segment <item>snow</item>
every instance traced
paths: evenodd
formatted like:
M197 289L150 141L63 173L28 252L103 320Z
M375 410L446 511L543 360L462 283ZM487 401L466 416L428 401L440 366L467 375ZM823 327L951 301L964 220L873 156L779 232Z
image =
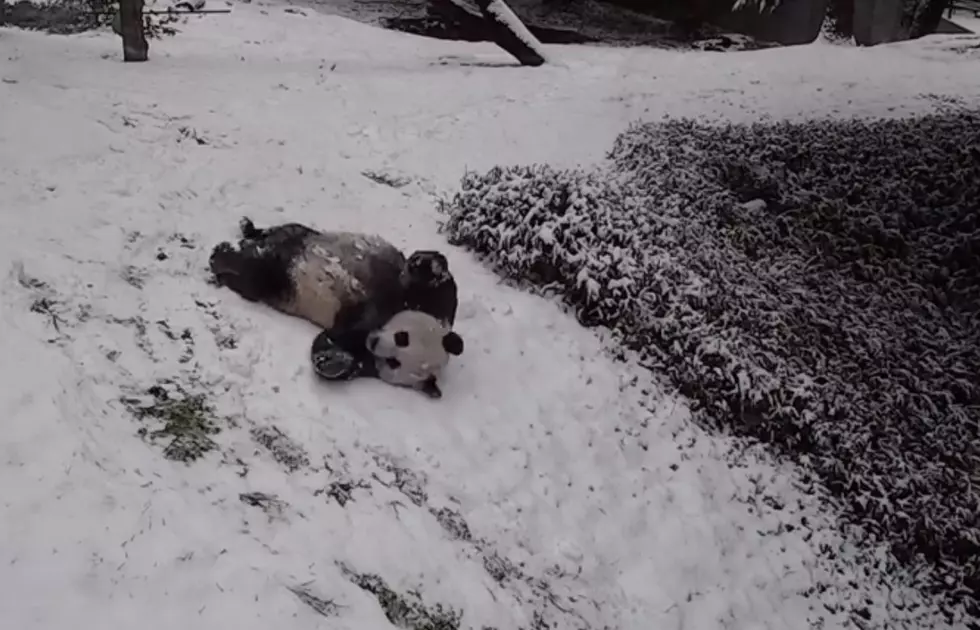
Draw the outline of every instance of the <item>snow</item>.
M828 572L816 549L846 546L826 527L831 515L794 489L795 472L755 452L741 468L726 463L729 443L691 427L684 401L669 396L641 370L603 355L606 342L546 301L504 286L470 257L446 246L436 231L435 195L454 191L464 170L535 161L564 166L597 161L630 120L699 113L710 118L800 117L815 113L899 115L933 108L937 95L977 102L976 52L955 52L978 38L938 37L864 50L824 45L729 55L546 45L557 64L524 70L493 46L426 40L282 5L234 4L230 15L190 18L177 37L151 43L149 64L121 64L119 39L108 33L63 37L0 28L0 226L1 408L5 420L0 465L0 615L11 628L101 627L390 628L376 598L352 583L338 564L381 576L393 590L464 611L462 627L529 628L536 613L563 628L807 628L819 616L830 629L850 621L834 606L864 598L878 624L893 603L923 596ZM442 248L461 286L457 328L468 347L447 369L440 402L368 380L337 388L315 382L306 359L314 328L206 284L209 247L232 237L243 213L262 224L292 219L331 228L380 232L404 249ZM141 425L119 399L145 391L161 378L207 394L221 420L216 451L189 465L164 459L161 447L136 436ZM780 515L767 496L808 513L814 530L761 534L779 529ZM260 444L275 426L306 453L288 466ZM289 589L304 586L337 607L323 616ZM465 519L473 538L450 536L443 507ZM277 497L268 514L239 497L255 491ZM412 179L400 188L378 184L365 171ZM323 490L347 483L355 486L343 507ZM957 627L934 618L917 626Z

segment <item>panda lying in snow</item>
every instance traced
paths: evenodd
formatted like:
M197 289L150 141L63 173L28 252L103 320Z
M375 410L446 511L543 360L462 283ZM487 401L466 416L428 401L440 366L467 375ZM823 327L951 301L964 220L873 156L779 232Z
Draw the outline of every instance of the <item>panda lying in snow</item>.
M323 328L310 347L314 371L323 378L334 381L373 376L391 384L415 388L434 398L442 397L437 377L452 355L461 355L464 346L462 338L452 330L457 307L457 288L445 257L437 251L416 251L407 258L394 246L378 235L333 231L319 231L295 222L259 229L246 217L240 221L241 238L237 248L227 241L215 246L208 262L218 284L227 287L245 299L263 303L279 311L305 319Z

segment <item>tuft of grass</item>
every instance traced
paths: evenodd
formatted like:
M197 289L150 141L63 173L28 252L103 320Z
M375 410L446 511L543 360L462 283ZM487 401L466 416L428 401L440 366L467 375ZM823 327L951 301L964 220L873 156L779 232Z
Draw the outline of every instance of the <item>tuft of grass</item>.
M381 171L365 170L361 174L376 183L394 188L401 188L412 182L411 178L391 173Z
M295 587L291 586L287 587L299 600L308 606L318 614L325 617L335 616L338 612L340 607L332 600L325 599L310 592L311 591L304 585Z
M420 507L426 504L428 497L426 487L427 481L424 475L399 465L388 455L383 453L375 453L373 458L378 467L387 473L393 475L393 480L385 482L376 473L372 476L379 483L389 488L395 488L408 498L413 504Z
M325 489L316 490L314 495L318 496L322 494L334 499L341 507L345 507L347 503L353 500L353 491L357 489L370 489L371 485L367 481L361 480L342 480L333 482Z
M468 524L464 518L459 512L446 507L436 509L430 507L429 510L443 529L449 534L452 539L467 542L474 542L473 536Z
M283 466L291 473L310 465L309 457L304 448L277 427L273 426L252 427L250 434L254 441L269 450L274 460Z
M141 405L139 400L127 399L123 401L139 421L154 420L162 425L152 430L146 426L139 428L138 435L153 442L167 441L163 454L169 460L190 463L200 458L217 447L211 436L218 434L220 430L214 408L208 401L204 394L189 394L177 388L177 392L171 392L160 385L154 385L144 392L153 398L153 403Z
M363 590L375 596L389 622L399 628L406 630L459 630L463 613L452 608L437 604L427 607L422 600L420 594L414 591L410 591L403 595L391 589L380 576L373 574L359 574L341 563L340 568L349 581Z
M241 502L247 505L260 508L271 517L282 517L284 512L290 505L275 495L259 492L251 492L249 493L240 493L239 498Z

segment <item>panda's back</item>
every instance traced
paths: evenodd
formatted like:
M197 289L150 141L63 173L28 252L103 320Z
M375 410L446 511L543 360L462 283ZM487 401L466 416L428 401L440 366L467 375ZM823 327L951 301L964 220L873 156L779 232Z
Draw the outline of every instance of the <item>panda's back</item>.
M345 325L368 329L377 327L395 312L402 300L401 273L405 263L405 256L393 245L378 235L338 231L308 233L302 247L290 267L293 291L283 310L304 318L326 329L334 327L342 320Z

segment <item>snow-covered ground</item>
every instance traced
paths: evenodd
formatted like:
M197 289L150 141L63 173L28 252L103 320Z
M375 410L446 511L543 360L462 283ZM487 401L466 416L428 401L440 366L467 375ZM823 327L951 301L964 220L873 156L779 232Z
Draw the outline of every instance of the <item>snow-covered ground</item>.
M468 351L450 365L440 402L371 381L330 388L314 380L306 358L314 329L206 284L209 247L232 236L243 213L262 224L293 219L331 228L378 231L405 248L447 248L437 232L434 195L452 191L465 169L539 160L562 166L598 161L628 121L680 114L740 119L820 113L900 115L953 98L980 100L977 37L940 37L865 50L825 45L731 55L549 46L555 65L523 70L493 46L430 41L281 5L233 4L231 15L192 18L176 38L152 42L149 64L122 64L119 39L108 33L63 37L0 28L0 269L4 270L0 302L0 414L0 620L17 630L64 628L390 628L377 598L353 583L345 569L378 575L398 594L417 590L426 604L463 609L462 628L601 628L795 629L847 627L853 606L867 607L873 627L917 595L851 574L833 574L816 549L842 545L824 526L831 517L793 489L793 471L756 458L736 468L725 462L728 443L689 426L684 401L669 397L641 371L605 358L602 341L548 302L504 286L461 251L446 251L462 291L458 327ZM206 395L217 410L216 450L189 465L165 459L162 447L137 435L142 426L123 402L165 379ZM810 527L782 529L782 510L803 510ZM365 171L408 177L403 188L376 183Z

